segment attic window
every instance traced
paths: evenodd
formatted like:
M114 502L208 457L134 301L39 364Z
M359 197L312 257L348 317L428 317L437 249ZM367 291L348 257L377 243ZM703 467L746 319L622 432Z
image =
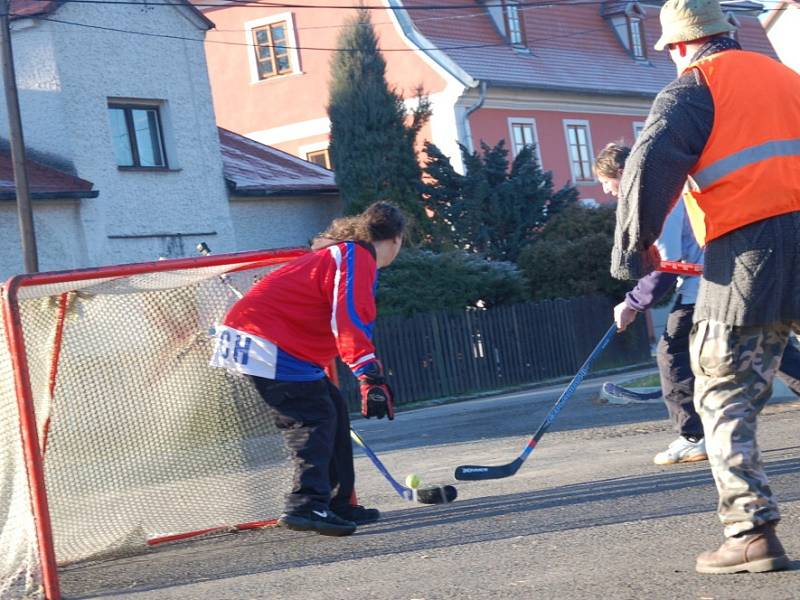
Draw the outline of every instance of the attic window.
M634 58L639 59L647 59L644 35L641 18L634 16L627 16L629 41L629 48Z
M504 13L506 24L506 29L509 41L513 47L526 47L524 28L520 11L519 0L504 0Z

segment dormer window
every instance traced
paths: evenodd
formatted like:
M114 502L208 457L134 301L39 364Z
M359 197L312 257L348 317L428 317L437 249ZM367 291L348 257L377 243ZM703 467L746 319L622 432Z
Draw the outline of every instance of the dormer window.
M525 47L526 44L525 39L524 28L520 11L520 4L519 0L505 0L503 4L507 36L511 45L517 47Z
M637 16L628 16L627 19L628 23L629 43L629 48L634 58L639 59L646 59L646 44L644 38L644 32L641 19Z
M647 61L647 41L645 37L644 21L646 14L645 9L637 2L609 1L604 3L600 13L611 26L621 44L635 60L643 62Z

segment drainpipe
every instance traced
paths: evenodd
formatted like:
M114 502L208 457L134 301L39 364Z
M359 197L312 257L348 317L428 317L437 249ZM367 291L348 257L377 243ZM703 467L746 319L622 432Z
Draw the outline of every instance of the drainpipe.
M469 118L471 114L480 108L484 103L486 96L486 92L487 86L485 80L481 80L479 88L479 97L473 105L466 109L463 119L463 129L464 127L466 145L469 151L473 152L474 148L470 124L469 123Z

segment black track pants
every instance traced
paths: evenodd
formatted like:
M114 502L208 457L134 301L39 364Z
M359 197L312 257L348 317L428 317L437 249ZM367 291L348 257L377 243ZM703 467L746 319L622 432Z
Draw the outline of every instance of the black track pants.
M281 431L294 463L294 475L291 490L286 498L286 513L297 513L312 510L320 510L348 504L354 488L353 451L349 433L350 425L348 409L340 392L327 378L311 382L297 382L270 380L258 377L252 377L259 392L273 414L277 428Z

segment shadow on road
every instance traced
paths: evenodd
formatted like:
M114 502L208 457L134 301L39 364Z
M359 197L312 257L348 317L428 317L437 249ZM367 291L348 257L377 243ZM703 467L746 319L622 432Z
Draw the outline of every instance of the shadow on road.
M312 534L299 534L277 529L244 533L179 544L137 557L71 567L61 573L64 597L83 598L163 589L204 581L217 580L306 566L331 564L341 561L377 557L562 531L648 520L713 511L717 500L708 466L688 466L684 469L664 471L651 474L605 479L513 494L490 495L438 506L412 508L387 512L379 523L361 528L352 538L325 538ZM796 448L785 448L767 453L767 472L782 501L800 500L796 476L800 471L800 456L785 458L785 453L796 454ZM460 486L481 486L491 494L493 482L474 482ZM798 561L793 561L791 569L798 569Z

